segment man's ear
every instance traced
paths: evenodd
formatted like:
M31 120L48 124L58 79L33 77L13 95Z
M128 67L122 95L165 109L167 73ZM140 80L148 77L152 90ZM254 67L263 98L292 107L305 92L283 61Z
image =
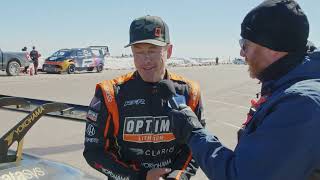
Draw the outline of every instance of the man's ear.
M173 45L171 44L169 44L167 48L167 59L169 59L171 57L172 53Z
M271 50L269 50L270 57L275 61L287 55L289 53L287 52L283 52Z

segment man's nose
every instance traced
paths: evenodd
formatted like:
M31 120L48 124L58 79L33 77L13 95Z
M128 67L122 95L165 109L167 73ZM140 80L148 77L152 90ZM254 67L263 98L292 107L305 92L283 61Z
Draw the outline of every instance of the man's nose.
M144 60L147 61L151 61L152 59L149 53L144 53Z

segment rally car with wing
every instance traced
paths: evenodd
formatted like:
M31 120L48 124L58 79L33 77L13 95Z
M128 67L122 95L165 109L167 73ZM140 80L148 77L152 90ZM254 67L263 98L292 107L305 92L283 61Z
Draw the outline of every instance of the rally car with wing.
M77 71L93 71L95 68L97 72L103 71L104 67L104 62L105 58L108 54L108 46L90 46L86 48L61 49L56 52L51 56L46 59L42 67L42 71L49 73L60 73L65 72L69 74L75 73Z

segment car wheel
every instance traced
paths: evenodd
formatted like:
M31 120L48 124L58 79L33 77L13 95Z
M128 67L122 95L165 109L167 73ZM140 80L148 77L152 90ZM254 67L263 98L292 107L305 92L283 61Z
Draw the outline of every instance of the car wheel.
M67 73L69 74L73 74L75 71L75 65L72 64L68 66Z
M12 76L20 75L19 74L21 65L20 67L20 64L15 60L11 61L10 61L7 66L6 71L7 75Z
M104 65L100 64L96 67L97 72L99 72L103 71L103 66Z

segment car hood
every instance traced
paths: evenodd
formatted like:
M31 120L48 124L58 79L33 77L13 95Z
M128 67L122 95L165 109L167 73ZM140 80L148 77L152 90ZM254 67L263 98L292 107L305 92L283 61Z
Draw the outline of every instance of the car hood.
M98 179L83 172L71 166L53 161L46 160L32 155L23 154L23 158L19 163L13 162L0 164L0 179L30 179L49 180L60 179L81 180ZM13 153L11 150L9 153Z

